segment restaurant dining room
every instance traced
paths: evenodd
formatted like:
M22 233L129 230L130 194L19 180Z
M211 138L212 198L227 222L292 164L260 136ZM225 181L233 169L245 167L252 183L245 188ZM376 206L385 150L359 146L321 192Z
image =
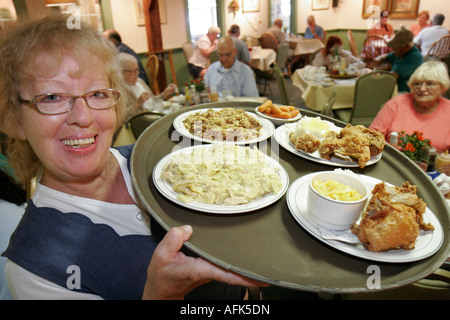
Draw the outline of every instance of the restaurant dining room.
M0 148L2 181L0 219L0 300L185 300L168 309L166 305L151 305L169 314L221 316L238 314L279 315L299 308L292 300L326 301L335 300L450 300L450 1L441 0L0 0ZM210 309L201 305L203 300L215 300ZM241 308L229 308L230 299Z

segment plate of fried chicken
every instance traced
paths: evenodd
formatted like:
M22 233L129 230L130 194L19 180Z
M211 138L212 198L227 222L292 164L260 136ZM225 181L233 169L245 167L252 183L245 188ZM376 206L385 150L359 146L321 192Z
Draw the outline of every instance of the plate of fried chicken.
M319 136L316 130L302 130L302 125L300 122L296 124L286 124L276 129L274 136L278 143L287 150L299 156L309 160L337 167L358 167L363 168L378 162L381 158L385 143L384 135L377 131L369 129L361 125L357 125L353 126L349 123L345 128L340 128L325 120L315 120L321 121L320 126L325 125L329 126L328 130L322 128Z
M443 229L434 213L428 208L426 204L417 194L417 187L406 181L402 186L396 186L372 177L364 175L358 175L372 193L361 215L349 230L339 231L325 230L313 222L309 215L306 196L308 188L308 184L313 174L309 174L298 179L292 183L286 194L287 203L292 216L303 228L315 237L328 245L348 254L374 261L394 263L412 262L424 259L436 253L442 245L444 237Z

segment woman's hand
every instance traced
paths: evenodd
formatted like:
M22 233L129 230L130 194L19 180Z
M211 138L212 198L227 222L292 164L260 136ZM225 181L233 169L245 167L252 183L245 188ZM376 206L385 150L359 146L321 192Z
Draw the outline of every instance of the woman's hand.
M136 105L137 108L141 107L144 103L146 101L151 97L150 93L146 92L143 92L137 100Z
M248 287L267 286L266 284L244 278L232 272L224 270L200 258L195 258L187 256L180 252L183 243L191 237L193 231L190 226L174 227L167 233L154 252L152 259L147 272L147 279L143 294L143 299L160 299L181 300L189 292L199 286L214 280L227 283L231 285L239 285Z
M164 100L166 100L170 95L174 93L177 88L175 84L172 83L168 85L165 90L161 93L160 97Z

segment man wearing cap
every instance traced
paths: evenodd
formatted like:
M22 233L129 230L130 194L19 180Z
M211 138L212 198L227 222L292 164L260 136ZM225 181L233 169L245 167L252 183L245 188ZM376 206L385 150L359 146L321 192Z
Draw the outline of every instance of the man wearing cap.
M394 39L388 42L388 47L394 51L386 55L378 57L377 60L386 60L391 66L390 71L397 77L398 91L401 92L410 92L410 89L407 84L409 78L412 74L423 62L423 58L418 48L415 46L413 41L414 37L413 33L409 30L402 30L395 35Z
M422 55L425 57L429 51L434 42L445 36L449 34L449 32L446 28L442 26L445 16L439 13L434 15L431 21L431 25L429 27L422 30L420 32L414 39L414 43L420 47Z

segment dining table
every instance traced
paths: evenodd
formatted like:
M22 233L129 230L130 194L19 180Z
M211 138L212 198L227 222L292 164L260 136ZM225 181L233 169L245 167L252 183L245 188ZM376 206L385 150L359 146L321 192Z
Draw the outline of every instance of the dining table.
M296 56L313 53L322 48L324 48L324 46L323 42L317 39L306 39L302 37L289 37L285 40L290 43L290 47L293 51L293 55Z
M189 224L193 227L193 235L184 245L188 250L218 266L249 278L284 288L313 292L337 294L374 292L403 286L417 281L431 274L445 262L450 252L450 210L436 187L422 170L395 148L386 145L378 161L363 168L355 167L343 168L354 173L400 186L406 180L417 186L419 197L423 199L437 220L439 227L436 236L441 235L440 243L431 254L412 260L378 260L369 256L350 253L323 239L319 239L307 226L297 219L291 206L292 201L300 203L304 202L305 193L296 193L293 199L291 189L312 173L337 169L332 165L318 162L291 152L282 146L273 134L253 145L282 166L287 174L289 190L275 202L250 211L242 212L238 209L231 213L209 212L175 202L162 193L155 181L159 178L155 172L162 159L181 149L208 143L189 138L177 129L177 121L184 113L214 108L237 108L253 114L259 102L230 101L205 104L179 110L166 116L155 122L143 132L135 144L131 158L131 171L133 183L139 203L151 217L152 224L156 224L166 231L173 227ZM301 110L302 116L320 117L342 127L344 123L308 110ZM376 269L379 280L376 287L371 283Z
M292 82L294 86L301 90L302 94L301 96L308 108L314 111L320 112L335 90L336 90L336 99L333 105L332 109L345 109L352 108L354 103L355 87L357 76L342 78L337 77L333 78L326 77L323 79L310 79L305 74L305 68L295 70L292 76ZM397 85L393 93L393 97L398 94ZM361 75L371 71L363 69Z
M271 70L271 65L275 62L277 58L277 54L275 50L266 48L257 47L253 47L251 53L251 59L250 66L261 71L264 71Z

